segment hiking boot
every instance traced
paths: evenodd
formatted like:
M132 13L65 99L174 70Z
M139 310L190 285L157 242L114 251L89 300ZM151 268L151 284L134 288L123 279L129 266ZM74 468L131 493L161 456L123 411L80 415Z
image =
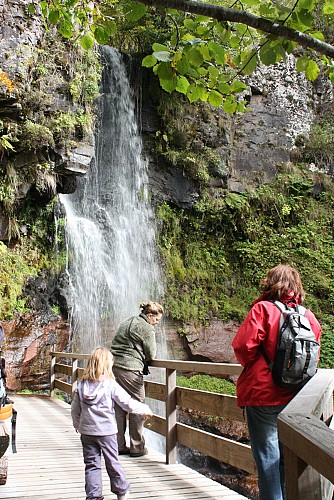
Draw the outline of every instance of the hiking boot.
M141 452L130 452L130 457L139 457L144 456L148 454L148 452L147 448L143 448L145 449Z
M128 447L124 448L125 449L119 451L118 454L121 455L126 455L130 453L130 449Z

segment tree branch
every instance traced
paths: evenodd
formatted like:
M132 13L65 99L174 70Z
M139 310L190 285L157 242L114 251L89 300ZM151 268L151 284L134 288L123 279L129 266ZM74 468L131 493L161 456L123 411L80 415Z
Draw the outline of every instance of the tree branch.
M311 36L296 30L291 29L283 25L254 15L241 10L237 10L207 3L202 3L195 0L136 0L140 3L150 6L155 6L174 9L181 11L213 18L219 21L225 21L241 23L249 26L266 33L272 34L285 39L296 42L301 46L310 49L334 59L334 46L319 40Z

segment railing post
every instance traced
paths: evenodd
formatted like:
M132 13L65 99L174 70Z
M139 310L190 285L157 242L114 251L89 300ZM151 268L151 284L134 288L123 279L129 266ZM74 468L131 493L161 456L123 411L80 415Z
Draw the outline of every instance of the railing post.
M54 397L55 391L55 371L56 359L56 355L54 355L51 351L51 363L50 382L50 397Z
M283 448L284 452L284 465L285 469L286 489L286 500L300 500L299 487L299 478L301 470L301 462L299 458L288 448L284 446Z
M177 422L176 415L176 370L167 368L166 371L166 464L176 464L176 446L177 442L176 427Z
M78 371L78 360L77 358L73 358L72 361L72 374L71 379L72 391L72 395L73 393L77 387Z

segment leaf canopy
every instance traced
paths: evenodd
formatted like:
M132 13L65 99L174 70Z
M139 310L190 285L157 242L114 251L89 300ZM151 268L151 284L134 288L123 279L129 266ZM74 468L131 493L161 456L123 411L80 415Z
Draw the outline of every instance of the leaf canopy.
M89 0L34 0L27 11L34 16L40 10L46 22L57 27L60 34L67 39L79 39L82 47L89 51L95 43L116 45L121 38L124 45L136 32L138 39L150 39L153 43L139 51L145 52L142 62L143 67L150 68L159 79L161 87L169 93L176 91L186 95L190 102L207 101L214 106L223 106L226 112L231 113L242 110L245 106L238 96L246 87L239 77L250 75L260 63L269 66L283 59L299 45L303 51L298 51L297 71L303 72L310 81L316 80L322 67L333 83L334 79L334 47L325 41L326 35L330 42L334 37L334 0L283 0L279 3L274 0L263 2L256 0L243 0L242 4L234 3L231 9L225 1L214 0L210 3L197 0L97 0L93 3ZM126 50L134 51L135 47L128 42Z

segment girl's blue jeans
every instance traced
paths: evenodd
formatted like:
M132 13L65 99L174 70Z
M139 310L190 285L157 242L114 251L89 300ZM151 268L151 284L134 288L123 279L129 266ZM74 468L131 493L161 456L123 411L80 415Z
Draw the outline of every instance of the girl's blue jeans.
M285 500L286 496L285 491L285 480L283 451L278 440L277 421L278 414L283 410L286 405L277 405L273 406L246 406L247 421L250 437L252 451L257 468L260 500Z

